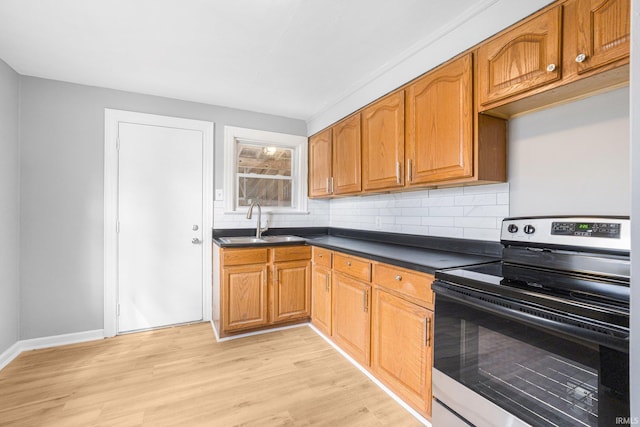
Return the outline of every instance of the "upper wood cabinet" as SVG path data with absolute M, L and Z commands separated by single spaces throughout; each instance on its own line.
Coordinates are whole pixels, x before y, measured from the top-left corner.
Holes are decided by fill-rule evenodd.
M 331 184 L 331 189 L 335 195 L 354 193 L 360 192 L 362 188 L 361 183 L 361 116 L 359 112 L 347 118 L 332 127 L 332 131 L 333 145 L 332 144 L 333 160 L 332 164 L 333 172 L 333 176 Z
M 481 45 L 478 49 L 478 92 L 480 105 L 486 105 L 561 79 L 561 54 L 562 6 L 556 6 L 543 14 L 511 29 L 497 37 Z
M 332 161 L 332 130 L 329 128 L 309 138 L 309 197 L 325 197 L 331 195 Z
M 578 64 L 578 73 L 583 73 L 616 61 L 629 55 L 630 47 L 630 0 L 577 0 L 577 28 L 575 29 L 577 37 L 577 49 L 573 56 Z M 566 52 L 568 56 L 573 52 Z
M 362 188 L 361 165 L 361 131 L 360 114 L 358 113 L 321 132 L 310 137 L 309 142 L 309 197 L 326 197 L 360 192 Z
M 406 140 L 407 146 L 406 174 L 408 186 L 420 185 L 473 176 L 473 124 L 472 55 L 468 54 L 427 74 L 410 85 L 406 89 Z
M 405 130 L 404 91 L 397 91 L 367 107 L 362 112 L 362 185 L 364 191 L 399 188 L 404 186 L 404 177 L 403 170 L 405 142 L 404 138 Z

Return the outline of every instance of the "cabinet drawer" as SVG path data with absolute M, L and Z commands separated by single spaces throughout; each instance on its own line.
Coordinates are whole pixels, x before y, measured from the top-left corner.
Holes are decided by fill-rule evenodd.
M 224 266 L 253 264 L 266 263 L 268 262 L 268 248 L 252 248 L 250 249 L 224 249 L 222 254 Z
M 366 260 L 337 253 L 334 253 L 333 266 L 334 270 L 351 276 L 364 281 L 369 282 L 371 281 L 371 263 Z
M 303 260 L 307 260 L 311 259 L 311 246 L 300 246 L 289 246 L 273 247 L 273 261 L 276 262 L 284 261 Z
M 431 284 L 434 280 L 434 276 L 429 274 L 417 272 L 385 264 L 376 264 L 374 267 L 374 282 L 383 287 L 422 301 L 429 306 L 433 306 L 433 293 L 431 289 Z
M 315 247 L 313 249 L 313 263 L 318 266 L 323 266 L 328 268 L 332 268 L 332 251 L 323 248 Z

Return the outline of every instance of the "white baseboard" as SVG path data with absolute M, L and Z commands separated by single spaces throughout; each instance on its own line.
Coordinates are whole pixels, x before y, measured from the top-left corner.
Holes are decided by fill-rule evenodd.
M 212 321 L 212 325 L 217 342 L 223 342 L 241 338 L 258 335 L 284 330 L 302 327 L 309 325 L 309 323 L 303 323 L 286 326 L 279 327 L 241 334 L 220 338 L 216 329 Z
M 363 367 L 349 355 L 321 332 L 312 324 L 308 323 L 307 325 L 335 349 L 353 365 L 357 368 L 380 388 L 426 427 L 432 427 L 431 423 L 414 409 L 411 407 L 398 396 Z
M 96 330 L 45 337 L 23 340 L 18 341 L 2 353 L 0 353 L 0 371 L 23 352 L 26 351 L 53 347 L 84 342 L 102 339 L 104 338 L 104 330 Z
M 0 354 L 0 370 L 1 370 L 17 357 L 22 351 L 20 341 L 18 341 L 11 346 L 6 350 Z

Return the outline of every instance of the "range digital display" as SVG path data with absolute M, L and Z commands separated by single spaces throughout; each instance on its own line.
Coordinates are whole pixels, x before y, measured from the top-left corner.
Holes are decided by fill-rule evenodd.
M 589 237 L 620 238 L 620 223 L 581 222 L 553 222 L 551 232 L 552 235 L 578 236 Z

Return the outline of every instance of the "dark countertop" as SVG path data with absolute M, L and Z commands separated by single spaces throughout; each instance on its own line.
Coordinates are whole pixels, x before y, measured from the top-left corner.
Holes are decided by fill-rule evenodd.
M 437 270 L 468 265 L 488 263 L 500 260 L 502 247 L 500 243 L 474 240 L 424 236 L 322 227 L 314 228 L 291 228 L 271 229 L 265 235 L 278 235 L 287 234 L 305 237 L 308 245 L 317 246 L 410 269 L 432 274 Z M 251 229 L 221 229 L 213 231 L 214 243 L 221 247 L 256 247 L 251 244 L 231 245 L 220 242 L 219 237 L 249 235 L 255 231 Z
M 428 248 L 422 248 L 347 238 L 328 235 L 307 239 L 307 244 L 313 245 L 398 266 L 427 273 L 433 274 L 436 270 L 475 264 L 480 264 L 497 261 L 499 258 L 480 255 L 460 253 Z

